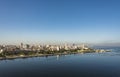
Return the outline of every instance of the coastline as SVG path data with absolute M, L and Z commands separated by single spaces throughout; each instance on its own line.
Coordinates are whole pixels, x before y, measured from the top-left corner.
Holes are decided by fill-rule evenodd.
M 13 56 L 0 57 L 0 60 L 5 60 L 14 59 L 25 58 L 38 57 L 45 57 L 50 56 L 63 55 L 74 54 L 78 54 L 80 52 L 74 53 L 76 52 L 72 53 L 61 53 L 49 54 L 41 54 L 29 55 L 25 55 L 15 56 L 17 55 Z
M 46 57 L 51 56 L 64 55 L 74 54 L 78 54 L 82 53 L 80 54 L 86 53 L 84 52 L 73 52 L 69 53 L 60 53 L 48 54 L 40 54 L 28 55 L 22 55 L 16 56 L 18 55 L 10 56 L 0 57 L 0 60 L 7 60 L 14 59 L 25 58 L 38 57 Z M 104 52 L 85 52 L 87 53 L 102 53 Z M 107 51 L 106 50 L 106 52 L 107 52 Z
M 109 50 L 99 49 L 94 50 L 96 49 L 88 49 L 86 50 L 78 50 L 64 51 L 60 52 L 48 53 L 39 53 L 35 52 L 33 53 L 32 51 L 28 52 L 26 51 L 21 54 L 20 52 L 18 55 L 13 54 L 11 55 L 5 55 L 5 54 L 2 56 L 0 56 L 0 60 L 14 59 L 20 58 L 24 58 L 37 57 L 45 57 L 50 56 L 63 55 L 73 54 L 77 54 L 82 53 L 80 54 L 87 53 L 97 53 L 110 52 Z M 30 54 L 25 54 L 26 52 Z M 47 51 L 50 52 L 52 51 Z M 31 54 L 29 53 L 32 52 Z

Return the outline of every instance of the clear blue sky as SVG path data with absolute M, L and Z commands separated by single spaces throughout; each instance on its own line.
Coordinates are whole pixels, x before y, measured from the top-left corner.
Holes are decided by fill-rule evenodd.
M 9 43 L 32 42 L 30 43 L 51 42 L 86 42 L 90 43 L 111 42 L 120 42 L 120 0 L 0 0 L 0 43 L 2 44 Z

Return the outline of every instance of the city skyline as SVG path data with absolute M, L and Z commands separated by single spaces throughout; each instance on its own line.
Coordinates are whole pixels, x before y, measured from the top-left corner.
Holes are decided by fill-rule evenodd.
M 0 43 L 3 44 L 18 44 L 22 42 L 25 43 L 67 43 L 92 43 L 97 44 L 95 43 L 112 44 L 116 44 L 120 43 L 120 29 L 120 9 L 119 11 L 120 5 L 119 6 L 120 1 L 118 0 L 1 0 L 0 3 Z

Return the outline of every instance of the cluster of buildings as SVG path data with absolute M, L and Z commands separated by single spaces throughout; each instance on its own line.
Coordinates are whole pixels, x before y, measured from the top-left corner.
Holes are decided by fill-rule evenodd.
M 42 51 L 40 50 L 49 51 L 56 51 L 65 50 L 69 50 L 82 49 L 88 49 L 88 47 L 83 44 L 79 45 L 74 44 L 68 45 L 70 44 L 58 45 L 33 45 L 25 44 L 21 43 L 20 45 L 0 45 L 0 53 L 4 52 L 5 51 Z

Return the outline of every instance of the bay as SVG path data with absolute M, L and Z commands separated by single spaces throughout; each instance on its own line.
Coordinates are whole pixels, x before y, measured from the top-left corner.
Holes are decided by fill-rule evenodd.
M 98 53 L 94 53 L 78 54 L 64 55 L 60 56 L 56 56 L 40 57 L 27 58 L 23 59 L 5 60 L 0 60 L 0 77 L 120 77 L 120 53 L 119 48 L 111 48 L 112 50 L 112 52 Z

